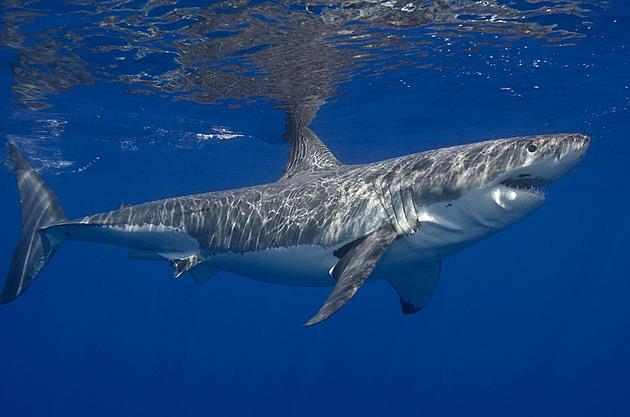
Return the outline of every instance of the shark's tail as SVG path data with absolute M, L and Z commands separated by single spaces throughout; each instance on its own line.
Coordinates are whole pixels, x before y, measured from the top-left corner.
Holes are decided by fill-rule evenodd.
M 53 192 L 26 160 L 18 148 L 14 144 L 9 144 L 10 152 L 10 164 L 13 166 L 20 197 L 22 222 L 22 234 L 12 259 L 5 284 L 0 297 L 0 304 L 8 303 L 24 292 L 63 242 L 53 242 L 46 234 L 42 232 L 42 228 L 64 221 L 66 217 L 56 196 Z

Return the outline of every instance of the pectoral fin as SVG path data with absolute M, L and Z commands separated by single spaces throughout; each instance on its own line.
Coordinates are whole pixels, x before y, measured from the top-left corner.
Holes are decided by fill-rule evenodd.
M 414 269 L 412 273 L 408 275 L 401 275 L 390 277 L 386 279 L 394 288 L 397 292 L 399 296 L 403 314 L 412 314 L 423 308 L 429 301 L 433 295 L 437 286 L 439 280 L 441 269 L 441 262 L 436 262 L 427 265 L 419 270 Z
M 317 314 L 304 325 L 310 326 L 318 323 L 328 318 L 343 306 L 356 292 L 372 272 L 376 265 L 391 243 L 396 238 L 397 234 L 391 226 L 385 226 L 361 238 L 349 249 L 332 269 L 331 274 L 337 281 L 333 291 Z

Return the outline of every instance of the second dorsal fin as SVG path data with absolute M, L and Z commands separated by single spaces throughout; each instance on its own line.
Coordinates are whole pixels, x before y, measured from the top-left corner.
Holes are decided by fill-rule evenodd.
M 333 169 L 343 165 L 332 153 L 313 131 L 307 127 L 298 127 L 290 130 L 286 135 L 291 145 L 289 156 L 289 160 L 286 166 L 285 171 L 278 181 L 286 180 L 300 174 L 308 173 L 325 170 Z

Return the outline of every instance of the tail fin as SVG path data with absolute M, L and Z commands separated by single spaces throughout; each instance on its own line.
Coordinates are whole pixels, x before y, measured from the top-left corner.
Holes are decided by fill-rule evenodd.
M 61 243 L 53 243 L 40 229 L 64 221 L 66 217 L 56 196 L 26 160 L 18 148 L 14 144 L 9 144 L 10 154 L 10 164 L 15 167 L 14 171 L 20 196 L 22 221 L 22 235 L 13 256 L 3 290 L 0 296 L 0 304 L 8 303 L 24 292 L 52 256 Z

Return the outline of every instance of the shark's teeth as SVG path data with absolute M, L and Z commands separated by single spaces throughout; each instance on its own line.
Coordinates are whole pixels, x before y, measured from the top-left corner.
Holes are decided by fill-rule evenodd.
M 504 182 L 500 183 L 509 188 L 519 191 L 526 192 L 534 194 L 543 196 L 543 197 L 547 195 L 547 192 L 543 189 L 533 185 L 526 186 L 514 185 Z
M 509 178 L 501 182 L 501 184 L 512 189 L 519 191 L 529 192 L 537 195 L 546 196 L 547 192 L 539 187 L 546 185 L 550 182 L 538 177 L 534 177 L 527 174 L 522 174 L 515 178 Z

